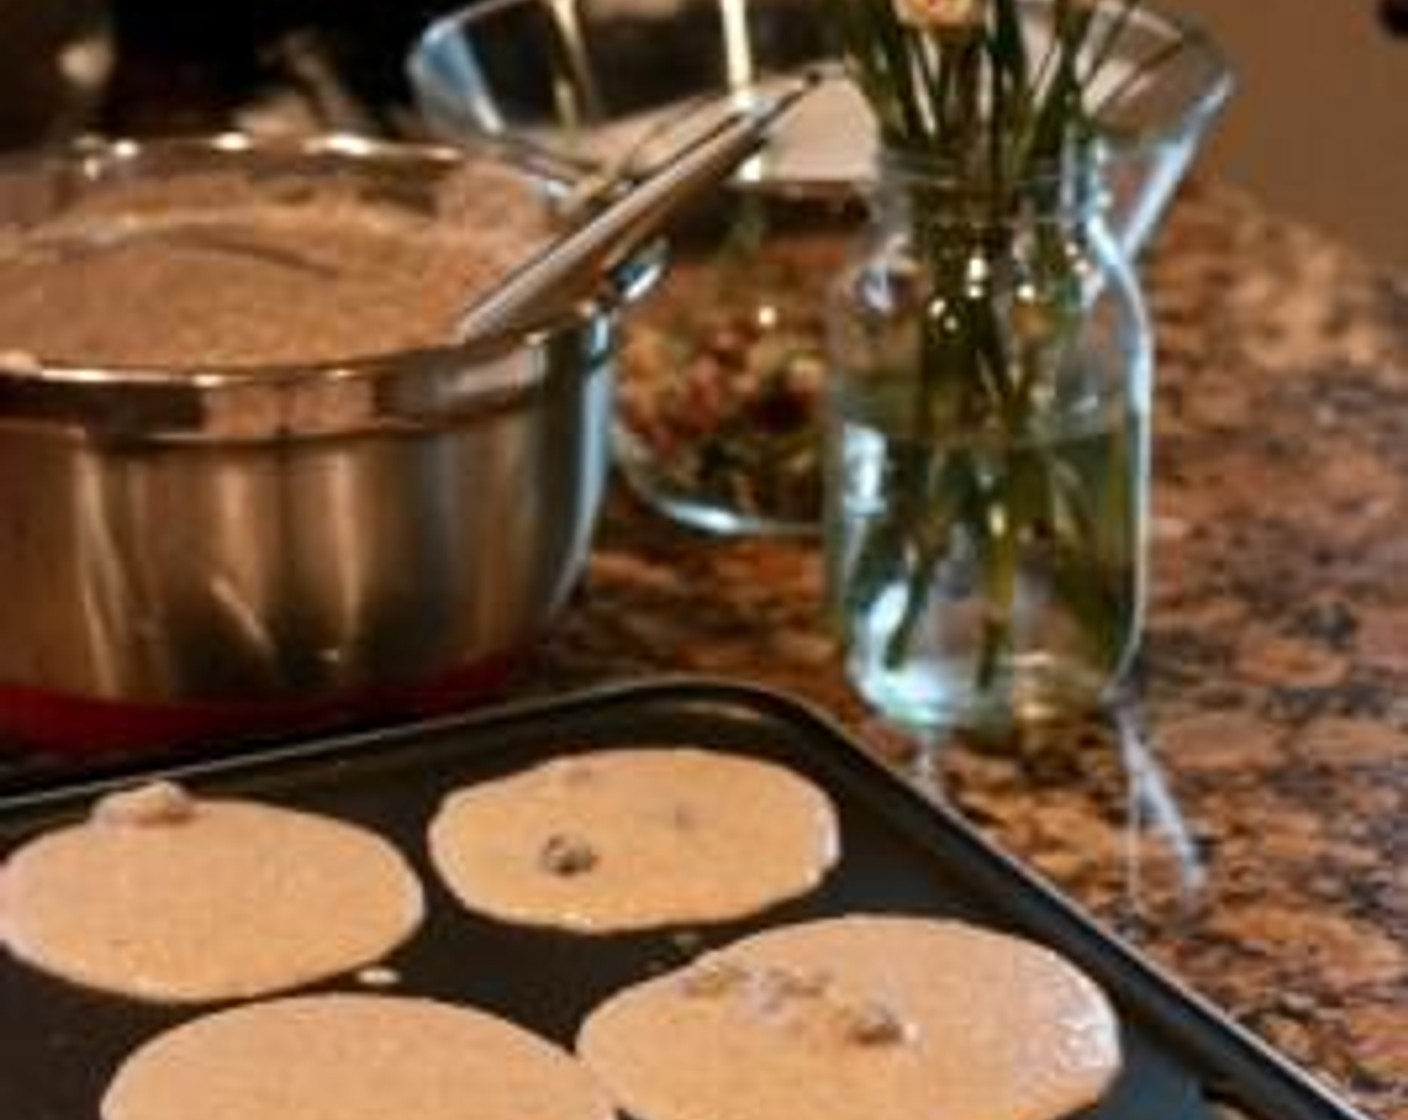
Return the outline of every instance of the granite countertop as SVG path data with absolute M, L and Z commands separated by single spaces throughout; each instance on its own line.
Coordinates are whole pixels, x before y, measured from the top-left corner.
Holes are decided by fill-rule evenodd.
M 742 677 L 816 701 L 842 718 L 866 743 L 950 799 L 983 829 L 1191 984 L 1371 1113 L 1408 1120 L 1408 671 L 1408 291 L 1317 233 L 1269 216 L 1245 197 L 1197 185 L 1182 197 L 1144 269 L 1159 341 L 1152 599 L 1139 710 L 1126 713 L 1124 736 L 1099 721 L 1047 729 L 999 751 L 953 741 L 924 754 L 868 716 L 848 689 L 820 620 L 821 564 L 813 542 L 714 539 L 670 525 L 619 491 L 610 500 L 586 583 L 521 688 L 533 693 L 667 670 Z

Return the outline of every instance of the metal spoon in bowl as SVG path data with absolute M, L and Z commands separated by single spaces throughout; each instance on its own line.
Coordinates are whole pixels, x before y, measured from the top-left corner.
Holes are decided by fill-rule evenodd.
M 688 204 L 715 187 L 765 142 L 774 123 L 817 84 L 815 74 L 789 81 L 782 90 L 746 105 L 726 107 L 718 124 L 687 143 L 644 178 L 634 183 L 588 220 L 563 235 L 509 275 L 505 281 L 464 310 L 456 332 L 463 341 L 509 332 L 542 321 L 548 311 L 597 284 L 603 271 L 620 262 L 662 230 Z

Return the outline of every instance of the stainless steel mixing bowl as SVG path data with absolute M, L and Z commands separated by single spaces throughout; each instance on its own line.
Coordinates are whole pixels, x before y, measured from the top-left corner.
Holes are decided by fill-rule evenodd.
M 611 296 L 523 336 L 297 369 L 137 370 L 42 367 L 20 357 L 0 355 L 0 584 L 7 600 L 0 620 L 0 734 L 59 748 L 156 745 L 191 739 L 298 730 L 333 720 L 425 710 L 485 689 L 547 627 L 582 569 L 606 478 L 616 314 Z M 214 170 L 265 177 L 349 176 L 412 206 L 461 156 L 439 149 L 344 140 L 273 144 L 227 139 L 122 145 L 0 169 L 0 222 L 25 223 L 52 213 L 99 182 Z

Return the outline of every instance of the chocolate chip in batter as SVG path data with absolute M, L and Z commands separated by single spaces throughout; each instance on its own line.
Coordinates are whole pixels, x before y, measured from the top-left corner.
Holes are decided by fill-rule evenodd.
M 912 1027 L 894 1010 L 880 1001 L 868 1000 L 837 1005 L 844 1035 L 849 1042 L 864 1046 L 885 1046 L 902 1044 L 908 1040 L 912 1033 Z
M 539 857 L 540 866 L 548 872 L 565 877 L 571 877 L 589 872 L 597 866 L 600 858 L 594 848 L 582 837 L 559 833 L 551 835 L 544 844 Z

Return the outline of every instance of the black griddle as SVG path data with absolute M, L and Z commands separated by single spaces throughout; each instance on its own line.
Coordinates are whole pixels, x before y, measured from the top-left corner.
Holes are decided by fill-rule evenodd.
M 818 712 L 780 695 L 727 682 L 666 680 L 621 686 L 402 728 L 279 747 L 251 755 L 184 762 L 158 770 L 127 768 L 57 788 L 0 796 L 0 853 L 42 830 L 81 817 L 98 795 L 141 776 L 172 776 L 199 793 L 248 796 L 357 821 L 396 841 L 420 872 L 427 891 L 428 920 L 418 934 L 385 962 L 400 978 L 393 991 L 475 1004 L 569 1044 L 588 1009 L 624 985 L 682 964 L 701 950 L 780 923 L 851 912 L 893 912 L 963 918 L 1026 935 L 1065 954 L 1099 982 L 1118 1005 L 1127 1063 L 1111 1094 L 1080 1120 L 1211 1120 L 1240 1114 L 1265 1120 L 1351 1120 L 1359 1115 L 1224 1016 L 1167 978 L 952 814 L 910 789 Z M 594 937 L 505 925 L 466 914 L 438 881 L 425 856 L 424 828 L 446 791 L 555 756 L 607 745 L 701 745 L 771 759 L 805 774 L 829 791 L 841 811 L 843 859 L 819 891 L 746 921 L 645 934 Z M 154 1034 L 213 1008 L 152 1006 L 80 989 L 36 972 L 0 952 L 0 1120 L 97 1120 L 100 1095 L 121 1059 Z M 350 975 L 306 990 L 358 990 L 359 978 Z

